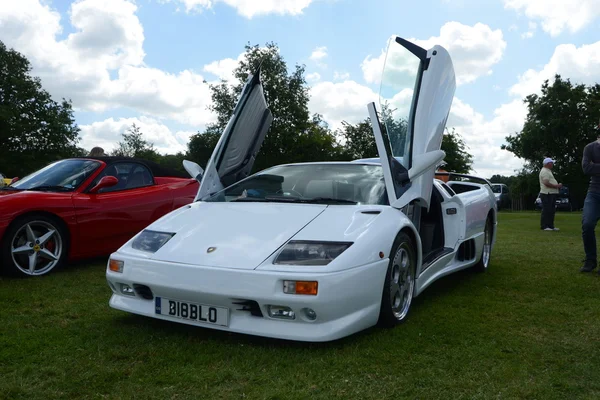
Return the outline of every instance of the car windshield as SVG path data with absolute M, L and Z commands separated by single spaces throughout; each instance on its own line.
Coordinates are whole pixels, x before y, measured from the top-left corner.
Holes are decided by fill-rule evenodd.
M 70 159 L 59 161 L 51 164 L 35 172 L 12 184 L 10 188 L 21 190 L 45 189 L 50 190 L 72 190 L 76 188 L 85 180 L 102 164 L 98 161 L 82 159 Z
M 381 166 L 375 165 L 353 164 L 300 164 L 296 165 L 277 166 L 263 171 L 218 192 L 203 201 L 218 202 L 246 201 L 253 202 L 288 202 L 334 204 L 388 204 Z
M 493 193 L 501 193 L 501 185 L 492 185 L 492 189 Z

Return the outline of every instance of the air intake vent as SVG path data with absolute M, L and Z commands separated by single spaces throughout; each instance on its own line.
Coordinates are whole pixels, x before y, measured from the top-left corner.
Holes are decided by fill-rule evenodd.
M 369 214 L 376 215 L 381 213 L 381 211 L 379 210 L 368 210 L 364 211 L 361 211 L 362 214 Z
M 240 311 L 245 311 L 249 312 L 252 316 L 263 317 L 263 314 L 257 302 L 252 300 L 238 300 L 233 302 L 233 304 L 242 306 L 243 307 L 236 309 Z
M 148 286 L 144 285 L 134 284 L 133 287 L 137 295 L 145 299 L 149 300 L 153 300 L 154 296 L 151 290 Z
M 457 254 L 457 259 L 460 261 L 464 261 L 473 260 L 475 257 L 475 243 L 474 239 L 470 239 L 460 244 Z

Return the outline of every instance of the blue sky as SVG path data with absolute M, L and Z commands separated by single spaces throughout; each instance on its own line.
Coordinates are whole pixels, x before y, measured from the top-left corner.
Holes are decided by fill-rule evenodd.
M 214 81 L 230 73 L 246 43 L 263 45 L 270 40 L 277 43 L 288 65 L 305 64 L 311 87 L 311 111 L 320 113 L 335 127 L 342 119 L 354 123 L 367 116 L 366 106 L 378 90 L 379 61 L 389 35 L 397 34 L 423 45 L 441 44 L 448 49 L 455 63 L 458 85 L 448 124 L 461 133 L 475 158 L 475 171 L 486 176 L 496 173 L 510 174 L 522 162 L 499 148 L 505 136 L 521 128 L 526 112 L 521 100 L 527 94 L 538 91 L 542 80 L 559 73 L 577 82 L 592 83 L 600 80 L 600 0 L 563 1 L 559 0 L 425 0 L 418 2 L 381 0 L 186 0 L 21 0 L 4 4 L 0 11 L 0 36 L 5 43 L 27 55 L 45 87 L 55 96 L 72 98 L 78 122 L 82 130 L 82 146 L 102 145 L 109 150 L 131 122 L 136 122 L 162 152 L 183 150 L 190 135 L 204 127 L 214 117 L 205 109 L 211 99 L 201 80 Z

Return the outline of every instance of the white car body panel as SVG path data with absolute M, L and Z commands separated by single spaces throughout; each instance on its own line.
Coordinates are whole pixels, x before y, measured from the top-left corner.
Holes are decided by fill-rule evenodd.
M 110 260 L 122 261 L 122 273 L 110 269 L 110 261 L 105 275 L 113 293 L 109 303 L 113 308 L 150 317 L 226 331 L 303 341 L 331 341 L 376 325 L 379 318 L 385 281 L 394 242 L 401 231 L 409 235 L 417 258 L 413 296 L 418 296 L 433 282 L 443 276 L 474 265 L 482 258 L 485 221 L 493 221 L 492 248 L 496 237 L 496 201 L 489 185 L 466 182 L 443 182 L 434 179 L 435 166 L 444 153 L 439 149 L 455 86 L 454 73 L 449 54 L 437 45 L 428 51 L 412 49 L 430 59 L 417 86 L 411 112 L 414 128 L 410 157 L 402 158 L 390 151 L 390 144 L 379 128 L 374 104 L 369 105 L 379 158 L 346 162 L 290 164 L 290 167 L 312 165 L 334 168 L 347 165 L 358 168 L 381 168 L 381 177 L 365 190 L 386 196 L 388 201 L 365 204 L 287 202 L 283 200 L 256 201 L 248 194 L 249 190 L 232 194 L 236 201 L 211 200 L 210 194 L 224 187 L 243 187 L 246 177 L 272 117 L 264 99 L 258 74 L 250 77 L 231 119 L 212 155 L 203 178 L 199 166 L 188 163 L 187 168 L 201 183 L 196 202 L 182 207 L 157 220 L 111 255 Z M 277 263 L 281 250 L 291 241 L 350 243 L 348 247 L 326 265 Z M 166 316 L 158 313 L 154 299 L 163 298 L 203 305 L 226 308 L 229 314 L 226 326 Z M 173 235 L 157 251 L 139 250 L 131 247 L 147 230 L 152 235 Z M 318 282 L 316 296 L 284 293 L 284 280 Z M 294 313 L 294 319 L 284 320 L 269 315 L 269 306 L 288 306 Z M 274 176 L 267 173 L 265 179 L 272 185 Z M 341 182 L 346 190 L 355 188 L 347 182 Z M 311 319 L 306 309 L 314 310 L 316 317 Z
M 174 240 L 168 242 L 155 253 L 150 256 L 151 259 L 187 264 L 238 269 L 253 269 L 257 267 L 283 244 L 326 209 L 327 205 L 307 204 L 286 204 L 224 203 L 196 202 L 189 206 L 186 211 L 181 212 L 173 219 L 153 224 L 152 230 L 175 233 Z M 206 252 L 209 247 L 215 247 L 214 252 Z

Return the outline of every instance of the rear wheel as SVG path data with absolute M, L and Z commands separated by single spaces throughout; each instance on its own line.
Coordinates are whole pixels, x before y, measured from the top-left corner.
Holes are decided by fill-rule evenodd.
M 385 327 L 392 327 L 404 321 L 408 314 L 412 301 L 415 283 L 416 262 L 417 262 L 415 247 L 410 237 L 402 231 L 397 237 L 392 248 L 382 294 L 382 300 L 380 309 L 379 324 Z
M 56 219 L 42 215 L 31 215 L 19 219 L 5 232 L 4 239 L 1 245 L 1 253 L 5 274 L 22 277 L 44 275 L 61 266 L 66 258 L 67 238 L 65 231 Z
M 484 234 L 484 240 L 481 258 L 477 264 L 475 264 L 474 269 L 479 272 L 484 272 L 488 269 L 491 257 L 492 245 L 492 236 L 493 224 L 492 220 L 489 216 L 485 224 Z

